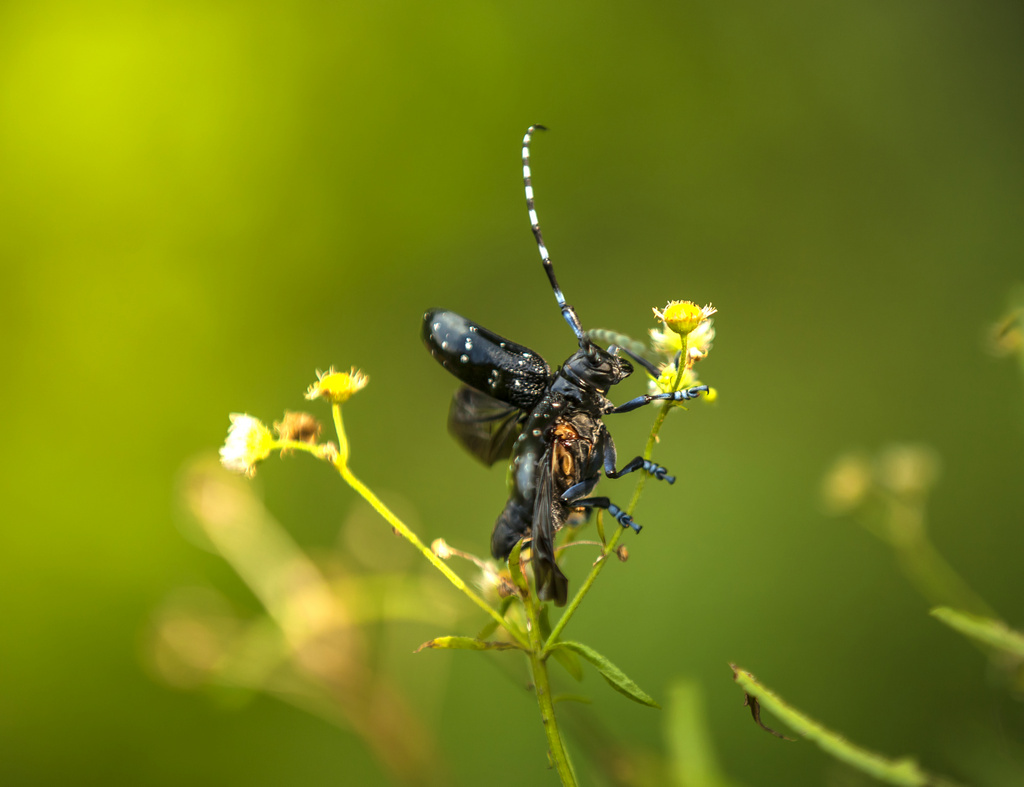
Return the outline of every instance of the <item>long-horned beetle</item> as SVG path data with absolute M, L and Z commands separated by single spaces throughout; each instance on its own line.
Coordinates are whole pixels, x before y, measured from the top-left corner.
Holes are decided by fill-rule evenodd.
M 610 388 L 633 373 L 633 365 L 618 353 L 623 352 L 657 377 L 658 371 L 649 361 L 623 347 L 602 348 L 587 336 L 573 307 L 567 303 L 557 281 L 536 215 L 528 151 L 534 132 L 545 128 L 534 124 L 523 138 L 523 174 L 529 219 L 546 273 L 563 316 L 577 338 L 579 348 L 553 373 L 540 355 L 448 310 L 432 309 L 423 314 L 422 337 L 432 356 L 464 384 L 453 395 L 448 422 L 451 433 L 469 452 L 488 465 L 510 457 L 510 496 L 495 525 L 491 540 L 492 556 L 506 560 L 517 541 L 529 536 L 538 598 L 565 605 L 569 582 L 557 563 L 553 537 L 577 508 L 604 508 L 622 525 L 641 530 L 627 513 L 605 497 L 590 497 L 602 473 L 613 479 L 641 469 L 657 479 L 673 483 L 665 468 L 638 456 L 616 471 L 616 452 L 612 438 L 602 419 L 605 415 L 630 411 L 654 401 L 680 401 L 694 398 L 709 388 L 701 385 L 673 392 L 639 396 L 617 407 L 606 398 Z

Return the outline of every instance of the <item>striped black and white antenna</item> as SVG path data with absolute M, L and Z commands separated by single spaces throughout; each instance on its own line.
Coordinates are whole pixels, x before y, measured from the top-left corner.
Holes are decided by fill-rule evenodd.
M 531 178 L 529 147 L 534 132 L 548 130 L 543 125 L 531 125 L 524 136 L 522 153 L 523 165 L 523 176 L 529 219 L 533 233 L 535 237 L 544 268 L 563 316 L 576 335 L 581 347 L 588 342 L 582 329 L 580 321 L 573 307 L 567 303 L 556 278 L 551 260 L 546 246 L 544 242 L 534 202 L 534 195 Z

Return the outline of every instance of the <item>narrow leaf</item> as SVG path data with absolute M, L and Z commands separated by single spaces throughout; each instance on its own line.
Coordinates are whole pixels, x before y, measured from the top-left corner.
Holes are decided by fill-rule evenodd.
M 528 595 L 529 589 L 527 580 L 522 570 L 521 559 L 521 553 L 524 541 L 520 540 L 513 548 L 510 553 L 508 559 L 508 564 L 512 581 L 515 586 L 522 592 Z
M 760 722 L 760 707 L 762 706 L 778 717 L 789 727 L 817 745 L 833 757 L 883 782 L 904 787 L 953 787 L 954 783 L 926 772 L 910 757 L 890 759 L 856 745 L 787 704 L 781 698 L 758 682 L 752 674 L 731 664 L 735 681 L 740 685 L 747 697 L 756 721 Z
M 571 641 L 556 642 L 552 652 L 564 648 L 576 653 L 593 664 L 612 687 L 624 695 L 641 704 L 660 709 L 660 705 L 617 667 L 605 657 L 584 644 Z
M 552 655 L 562 666 L 577 682 L 582 681 L 583 677 L 583 671 L 581 663 L 577 655 L 570 650 L 562 648 L 556 648 L 552 650 Z
M 971 614 L 945 607 L 938 607 L 931 610 L 931 615 L 960 633 L 987 645 L 1011 654 L 1019 658 L 1024 658 L 1024 634 L 1010 628 L 1004 623 L 998 620 Z
M 461 649 L 482 651 L 483 650 L 500 650 L 519 649 L 518 645 L 512 642 L 490 641 L 483 641 L 475 638 L 463 636 L 445 636 L 430 640 L 424 643 L 413 652 L 418 653 L 425 649 Z

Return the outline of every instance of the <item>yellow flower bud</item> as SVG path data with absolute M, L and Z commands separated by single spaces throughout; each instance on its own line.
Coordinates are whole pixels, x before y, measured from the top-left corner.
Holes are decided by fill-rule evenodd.
M 717 311 L 711 306 L 700 307 L 689 301 L 670 301 L 662 312 L 654 308 L 654 313 L 657 319 L 661 320 L 671 330 L 681 336 L 686 336 Z
M 345 402 L 353 395 L 365 387 L 369 378 L 353 366 L 349 373 L 337 372 L 332 367 L 325 372 L 317 371 L 318 381 L 310 386 L 305 395 L 308 400 L 323 398 L 335 404 L 341 404 Z

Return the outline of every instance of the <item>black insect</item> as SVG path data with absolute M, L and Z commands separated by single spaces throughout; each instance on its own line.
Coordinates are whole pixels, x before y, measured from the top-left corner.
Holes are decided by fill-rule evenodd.
M 511 457 L 509 499 L 494 528 L 490 548 L 495 558 L 506 559 L 517 541 L 529 536 L 538 597 L 565 605 L 569 582 L 557 564 L 553 537 L 576 509 L 604 508 L 622 525 L 641 530 L 628 514 L 604 497 L 590 497 L 603 471 L 611 479 L 642 469 L 659 480 L 675 482 L 664 468 L 637 456 L 617 471 L 614 441 L 601 419 L 605 415 L 630 411 L 656 400 L 688 400 L 709 389 L 703 385 L 671 393 L 639 396 L 617 407 L 606 398 L 610 388 L 634 372 L 630 361 L 619 356 L 620 350 L 657 376 L 657 368 L 631 350 L 611 345 L 607 351 L 588 338 L 573 307 L 567 304 L 558 284 L 541 232 L 535 209 L 529 162 L 529 145 L 534 132 L 545 128 L 531 125 L 523 140 L 523 174 L 529 218 L 547 276 L 563 316 L 578 339 L 578 349 L 553 374 L 541 356 L 451 311 L 431 309 L 423 316 L 422 337 L 433 357 L 464 384 L 454 394 L 449 413 L 449 430 L 471 453 L 487 465 Z

